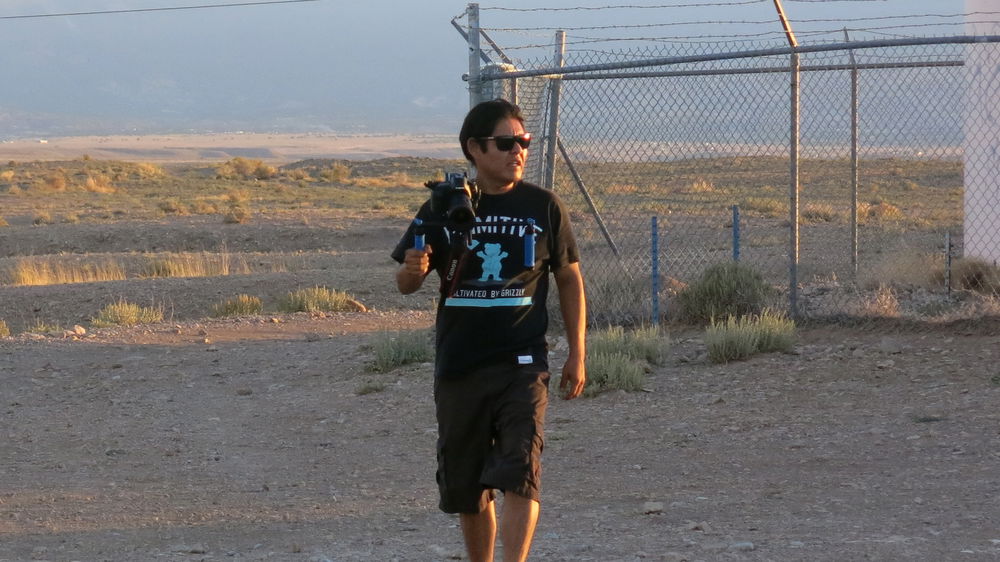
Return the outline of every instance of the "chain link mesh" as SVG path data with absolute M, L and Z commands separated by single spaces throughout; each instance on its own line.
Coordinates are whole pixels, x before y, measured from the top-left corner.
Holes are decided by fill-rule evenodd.
M 616 53 L 577 51 L 566 53 L 566 67 L 622 64 L 661 57 L 697 57 L 705 60 L 638 69 L 614 68 L 563 75 L 559 100 L 558 135 L 562 151 L 557 159 L 553 187 L 572 209 L 595 322 L 649 322 L 656 298 L 662 315 L 671 316 L 672 297 L 711 265 L 736 259 L 760 272 L 783 295 L 779 305 L 800 317 L 889 316 L 928 320 L 999 314 L 1000 191 L 997 187 L 1000 119 L 995 113 L 997 44 L 970 46 L 943 42 L 929 45 L 800 53 L 798 259 L 793 261 L 790 55 L 712 58 L 705 45 Z M 550 76 L 516 79 L 516 96 L 537 139 L 529 159 L 528 180 L 543 183 L 553 80 Z M 852 156 L 853 94 L 857 90 L 857 183 Z M 550 69 L 552 60 L 516 61 L 517 70 Z M 964 256 L 968 234 L 975 233 L 976 253 Z M 980 75 L 965 59 L 989 63 Z M 654 260 L 659 273 L 654 296 Z M 964 153 L 972 145 L 977 156 Z

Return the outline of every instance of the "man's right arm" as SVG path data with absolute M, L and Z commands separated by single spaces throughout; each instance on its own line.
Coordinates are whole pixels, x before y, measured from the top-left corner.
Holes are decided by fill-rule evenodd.
M 424 250 L 420 250 L 413 248 L 407 249 L 403 261 L 397 270 L 396 275 L 397 287 L 402 294 L 410 294 L 416 291 L 421 287 L 423 282 L 431 267 L 430 257 L 432 253 L 432 249 L 430 245 L 426 245 Z

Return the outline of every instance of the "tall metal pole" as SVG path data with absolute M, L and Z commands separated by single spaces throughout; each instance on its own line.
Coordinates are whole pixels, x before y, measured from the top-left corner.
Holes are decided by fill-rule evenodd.
M 857 277 L 859 267 L 858 260 L 859 249 L 858 228 L 858 203 L 859 181 L 859 75 L 854 53 L 851 49 L 849 53 L 852 69 L 851 73 L 852 85 L 851 112 L 851 184 L 852 188 L 851 209 L 851 216 L 852 234 L 851 238 L 852 252 L 852 265 L 855 278 Z M 848 29 L 844 28 L 845 40 L 849 41 Z
M 561 86 L 562 82 L 561 75 L 556 75 L 550 79 L 551 92 L 547 142 L 543 187 L 550 190 L 554 188 L 555 166 L 559 126 L 559 109 L 561 94 Z M 556 49 L 554 60 L 554 67 L 562 67 L 565 62 L 565 32 L 561 30 L 556 32 Z
M 469 50 L 469 79 L 470 109 L 482 101 L 482 88 L 480 59 L 482 55 L 480 43 L 480 34 L 479 3 L 470 3 L 467 8 L 467 12 L 469 21 L 468 46 Z
M 799 225 L 799 168 L 800 122 L 800 79 L 801 71 L 799 53 L 794 50 L 799 46 L 784 11 L 781 0 L 773 0 L 790 46 L 793 50 L 791 55 L 790 68 L 791 81 L 790 88 L 791 107 L 790 112 L 790 184 L 789 188 L 790 212 L 789 284 L 789 304 L 790 314 L 793 318 L 798 316 L 798 304 L 797 273 L 799 261 L 800 238 Z

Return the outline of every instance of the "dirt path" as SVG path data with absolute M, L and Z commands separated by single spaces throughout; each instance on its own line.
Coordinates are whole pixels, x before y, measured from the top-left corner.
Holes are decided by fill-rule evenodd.
M 426 328 L 432 318 L 425 312 L 387 312 L 172 324 L 145 329 L 98 331 L 79 340 L 22 338 L 0 342 L 0 428 L 0 560 L 446 560 L 462 556 L 456 519 L 437 512 L 433 473 L 434 426 L 429 365 L 418 365 L 379 375 L 368 371 L 370 337 L 380 329 Z M 646 392 L 551 403 L 549 416 L 543 513 L 533 553 L 536 560 L 994 560 L 1000 557 L 1000 438 L 998 336 L 937 333 L 893 335 L 805 329 L 795 355 L 773 355 L 727 365 L 711 365 L 700 359 L 701 341 L 677 334 L 668 364 L 650 374 Z M 371 381 L 385 384 L 381 392 L 358 394 Z

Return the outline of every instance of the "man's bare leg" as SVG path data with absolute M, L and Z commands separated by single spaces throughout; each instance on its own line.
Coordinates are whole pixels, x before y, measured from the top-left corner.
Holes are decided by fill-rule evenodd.
M 508 492 L 504 496 L 501 526 L 501 537 L 503 545 L 503 562 L 523 562 L 527 559 L 539 514 L 539 502 Z
M 492 500 L 484 510 L 476 514 L 470 514 L 464 513 L 460 514 L 460 522 L 468 556 L 471 562 L 493 562 L 497 525 L 494 504 Z

